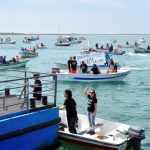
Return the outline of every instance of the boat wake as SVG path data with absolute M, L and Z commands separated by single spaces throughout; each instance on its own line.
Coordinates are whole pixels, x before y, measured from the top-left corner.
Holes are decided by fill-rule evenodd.
M 133 56 L 137 56 L 150 57 L 150 55 L 138 53 L 131 52 L 127 52 L 129 53 L 126 53 L 126 55 Z
M 132 71 L 134 70 L 135 71 L 148 70 L 150 70 L 150 67 L 139 67 L 133 66 L 129 66 L 127 67 L 123 67 L 126 69 Z

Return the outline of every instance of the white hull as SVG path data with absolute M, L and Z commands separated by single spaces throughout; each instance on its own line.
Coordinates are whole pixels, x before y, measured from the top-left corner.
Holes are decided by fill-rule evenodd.
M 87 82 L 99 82 L 114 81 L 118 81 L 122 80 L 125 76 L 129 74 L 129 71 L 125 70 L 120 70 L 116 73 L 104 73 L 95 75 L 93 74 L 70 74 L 65 71 L 60 73 L 57 73 L 57 77 L 58 81 L 72 81 Z
M 136 53 L 150 53 L 150 50 L 149 50 L 142 48 L 135 48 L 134 51 Z
M 94 148 L 101 149 L 107 149 L 125 150 L 127 147 L 128 143 L 130 139 L 127 139 L 126 136 L 115 130 L 118 130 L 122 132 L 127 131 L 129 131 L 128 130 L 130 126 L 128 125 L 123 124 L 102 119 L 96 118 L 95 122 L 98 125 L 93 128 L 89 128 L 87 116 L 79 114 L 78 115 L 78 119 L 79 117 L 78 124 L 78 128 L 76 128 L 77 132 L 77 134 L 73 134 L 68 131 L 68 128 L 64 128 L 64 131 L 59 131 L 59 137 L 64 140 L 69 141 L 74 143 L 88 146 Z M 65 111 L 60 111 L 60 114 L 61 122 L 67 125 L 67 121 Z M 91 130 L 92 130 L 96 131 L 94 135 L 90 135 L 87 133 Z M 98 138 L 98 136 L 105 137 L 103 138 Z
M 1 44 L 16 44 L 16 41 L 3 41 L 1 42 L 0 43 Z
M 27 63 L 29 60 L 27 59 L 25 60 L 20 60 L 19 62 L 15 63 L 4 64 L 0 64 L 0 70 L 11 69 L 20 68 L 21 67 L 25 67 Z
M 47 49 L 47 47 L 45 46 L 38 46 L 35 48 L 40 49 Z

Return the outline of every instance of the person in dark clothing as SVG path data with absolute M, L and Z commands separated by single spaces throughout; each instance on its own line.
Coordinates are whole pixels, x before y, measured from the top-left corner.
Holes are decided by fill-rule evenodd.
M 76 57 L 74 56 L 72 61 L 71 62 L 70 69 L 71 67 L 71 73 L 77 73 L 77 64 Z
M 98 43 L 95 44 L 96 49 L 98 49 Z
M 97 108 L 97 100 L 95 91 L 93 90 L 90 91 L 90 95 L 88 92 L 88 88 L 86 88 L 84 92 L 84 95 L 87 96 L 88 100 L 88 104 L 87 109 L 88 115 L 89 127 L 95 126 L 95 119 Z
M 83 60 L 80 66 L 81 71 L 82 69 L 82 73 L 87 73 L 88 72 L 88 68 L 87 63 L 86 65 L 84 61 Z
M 41 94 L 42 90 L 42 84 L 39 78 L 40 76 L 40 74 L 39 73 L 35 73 L 34 75 L 33 73 L 34 80 L 35 78 L 34 85 L 30 86 L 33 87 L 33 97 L 37 98 L 36 99 L 36 100 L 41 101 L 42 93 Z
M 101 73 L 98 68 L 96 64 L 93 64 L 93 68 L 91 70 L 93 74 L 100 74 Z
M 16 60 L 13 56 L 12 61 L 14 63 L 16 63 Z
M 68 65 L 69 74 L 71 72 L 71 68 L 72 58 L 70 55 L 70 58 L 67 63 Z
M 65 99 L 66 98 L 62 107 L 62 108 L 59 109 L 66 109 L 67 120 L 68 124 L 69 132 L 74 134 L 78 134 L 77 133 L 75 126 L 78 119 L 77 114 L 76 107 L 76 103 L 74 99 L 72 97 L 72 92 L 69 90 L 65 90 L 64 95 Z

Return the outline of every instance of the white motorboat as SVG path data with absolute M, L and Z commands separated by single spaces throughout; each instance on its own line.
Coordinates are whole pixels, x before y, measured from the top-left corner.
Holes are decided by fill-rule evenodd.
M 116 72 L 118 73 L 106 73 L 106 71 L 105 71 L 100 74 L 84 73 L 86 74 L 80 73 L 72 74 L 65 70 L 64 72 L 64 70 L 62 71 L 61 69 L 60 73 L 56 73 L 57 77 L 57 80 L 60 81 L 71 81 L 86 82 L 99 82 L 114 81 L 121 81 L 125 76 L 129 74 L 130 71 L 125 69 L 120 69 Z
M 76 38 L 72 36 L 59 36 L 56 43 L 54 44 L 57 46 L 70 46 L 67 44 L 76 44 L 81 43 L 81 40 L 79 40 Z M 62 45 L 62 43 L 63 43 L 63 44 Z
M 150 49 L 143 48 L 137 47 L 138 48 L 134 48 L 134 52 L 137 53 L 150 53 Z
M 147 41 L 143 38 L 139 39 L 137 42 L 140 44 L 145 43 Z
M 61 110 L 59 112 L 60 119 L 61 117 L 61 122 L 59 128 L 59 138 L 62 140 L 70 142 L 81 145 L 87 146 L 93 149 L 114 150 L 125 150 L 130 147 L 132 147 L 132 145 L 131 141 L 132 135 L 134 135 L 133 137 L 136 135 L 139 140 L 141 140 L 145 138 L 145 136 L 144 129 L 136 128 L 129 125 L 128 125 L 121 123 L 110 121 L 98 118 L 95 119 L 95 121 L 96 125 L 94 127 L 90 128 L 89 127 L 88 120 L 87 116 L 79 114 L 78 115 L 78 125 L 76 129 L 77 130 L 77 134 L 73 134 L 68 131 L 67 123 L 66 112 Z M 93 133 L 94 134 L 89 134 L 90 132 L 91 130 Z M 134 134 L 135 131 L 135 135 Z
M 86 38 L 82 36 L 81 36 L 76 39 L 80 40 L 86 40 Z
M 16 44 L 16 41 L 8 40 L 4 40 L 6 41 L 0 41 L 0 44 Z
M 4 64 L 0 64 L 0 70 L 13 69 L 23 67 L 25 67 L 27 63 L 29 60 L 30 59 L 21 59 L 23 60 L 19 60 L 19 61 L 15 63 L 11 62 L 7 62 Z
M 38 49 L 47 49 L 47 46 L 44 45 L 44 46 L 39 45 L 35 47 Z

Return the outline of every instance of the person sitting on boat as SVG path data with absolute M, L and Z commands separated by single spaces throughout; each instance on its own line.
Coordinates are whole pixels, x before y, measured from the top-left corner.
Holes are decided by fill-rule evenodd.
M 45 46 L 42 42 L 41 45 L 41 47 L 44 47 Z
M 147 50 L 150 50 L 150 46 L 148 44 Z
M 4 64 L 8 63 L 6 61 L 6 56 L 4 56 L 3 59 L 3 64 Z
M 112 43 L 109 49 L 110 54 L 113 50 L 113 46 Z
M 80 66 L 81 71 L 82 69 L 82 73 L 87 73 L 88 72 L 88 68 L 87 63 L 86 65 L 84 61 L 83 60 Z
M 77 73 L 77 63 L 76 58 L 77 57 L 73 56 L 73 60 L 72 60 L 70 65 L 71 71 L 70 73 L 75 74 Z
M 71 55 L 67 63 L 68 65 L 69 74 L 71 71 L 71 66 L 72 58 Z
M 102 44 L 101 47 L 102 51 L 104 48 Z
M 39 78 L 40 76 L 40 74 L 39 73 L 35 73 L 34 72 L 33 77 L 35 80 L 33 85 L 30 86 L 33 88 L 33 97 L 37 98 L 36 99 L 36 100 L 41 101 L 42 93 L 42 84 Z
M 75 127 L 78 120 L 76 108 L 76 103 L 74 99 L 72 97 L 72 91 L 70 90 L 65 90 L 64 95 L 65 99 L 66 98 L 62 107 L 60 107 L 61 110 L 66 109 L 66 113 L 68 125 L 69 131 L 70 133 L 77 134 L 76 128 Z
M 3 64 L 3 56 L 0 56 L 0 64 Z
M 107 73 L 116 73 L 117 71 L 117 64 L 112 60 L 114 59 L 110 59 L 109 70 L 108 68 Z
M 17 55 L 15 59 L 16 59 L 16 62 L 19 62 L 19 58 L 20 59 L 18 55 Z
M 93 66 L 91 70 L 89 71 L 92 72 L 94 74 L 100 74 L 101 73 L 96 64 L 93 64 Z
M 16 63 L 16 60 L 13 56 L 12 59 L 12 63 Z
M 94 90 L 91 90 L 89 94 L 88 91 L 89 88 L 87 88 L 89 87 L 85 88 L 84 93 L 85 97 L 86 95 L 88 99 L 88 103 L 86 104 L 88 104 L 87 108 L 88 116 L 89 127 L 91 127 L 95 126 L 95 119 L 97 108 L 97 101 L 96 94 Z
M 98 43 L 95 44 L 96 49 L 98 49 Z

